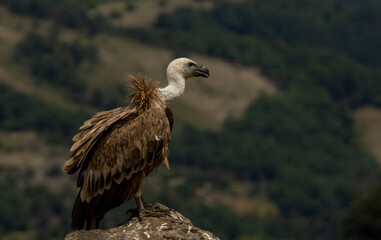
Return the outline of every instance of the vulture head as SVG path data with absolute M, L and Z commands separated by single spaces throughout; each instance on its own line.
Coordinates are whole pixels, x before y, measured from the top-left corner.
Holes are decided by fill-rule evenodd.
M 200 65 L 194 61 L 190 59 L 186 58 L 178 58 L 169 63 L 167 70 L 167 74 L 168 86 L 160 89 L 162 98 L 165 102 L 169 102 L 184 93 L 185 87 L 185 80 L 189 78 L 196 77 L 200 77 L 209 78 L 209 70 L 204 66 Z
M 206 78 L 209 77 L 209 70 L 205 67 L 201 65 L 199 65 L 194 61 L 190 59 L 186 58 L 178 58 L 174 60 L 168 65 L 167 71 L 167 75 L 169 76 L 173 74 L 179 74 L 185 79 L 187 79 L 193 77 L 202 77 Z

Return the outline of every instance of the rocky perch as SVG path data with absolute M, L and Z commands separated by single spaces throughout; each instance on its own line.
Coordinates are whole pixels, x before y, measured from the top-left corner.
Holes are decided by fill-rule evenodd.
M 144 216 L 142 220 L 135 216 L 131 216 L 126 222 L 119 226 L 106 230 L 98 229 L 85 231 L 83 230 L 70 233 L 65 238 L 65 240 L 131 240 L 171 239 L 176 240 L 218 240 L 220 239 L 208 231 L 202 230 L 194 226 L 191 221 L 179 213 L 161 204 L 157 203 L 151 207 L 147 208 L 152 214 Z

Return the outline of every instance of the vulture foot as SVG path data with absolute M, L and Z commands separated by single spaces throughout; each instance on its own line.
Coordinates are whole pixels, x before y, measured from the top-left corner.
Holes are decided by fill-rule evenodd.
M 130 209 L 126 212 L 132 216 L 130 217 L 136 217 L 141 221 L 145 218 L 152 217 L 159 218 L 164 216 L 162 215 L 170 215 L 170 209 L 166 207 L 164 208 L 163 209 L 163 205 L 156 203 L 155 205 L 149 204 L 144 204 L 143 208 L 139 209 L 138 208 Z

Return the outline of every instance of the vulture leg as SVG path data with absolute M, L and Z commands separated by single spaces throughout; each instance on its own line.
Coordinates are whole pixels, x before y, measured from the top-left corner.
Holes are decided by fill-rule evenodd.
M 144 218 L 147 217 L 157 217 L 161 216 L 160 212 L 155 211 L 156 209 L 150 204 L 146 204 L 143 199 L 142 196 L 142 189 L 143 181 L 142 181 L 139 187 L 139 188 L 138 192 L 134 195 L 134 200 L 135 198 L 137 208 L 135 209 L 130 209 L 126 212 L 129 214 L 131 214 L 138 217 L 140 221 Z
M 140 213 L 140 211 L 145 211 L 146 209 L 145 210 L 145 205 L 142 198 L 140 190 L 134 197 L 136 202 L 137 209 Z
M 138 212 L 144 211 L 145 209 L 142 197 L 142 192 L 143 180 L 145 176 L 144 177 L 144 172 L 143 174 L 143 178 L 140 183 L 138 190 L 135 195 L 134 197 L 135 199 Z
M 139 219 L 140 221 L 144 218 L 149 217 L 158 217 L 162 216 L 162 213 L 160 213 L 160 209 L 156 209 L 155 207 L 150 204 L 145 204 L 140 194 L 140 196 L 139 196 L 135 196 L 135 200 L 137 205 L 137 209 L 131 211 L 131 210 L 128 211 L 135 213 Z

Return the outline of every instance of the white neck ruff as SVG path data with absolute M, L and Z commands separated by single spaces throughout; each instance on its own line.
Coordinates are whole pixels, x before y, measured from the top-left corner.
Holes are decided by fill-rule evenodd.
M 183 94 L 185 89 L 185 78 L 179 73 L 175 73 L 171 71 L 167 71 L 168 86 L 167 84 L 167 86 L 163 88 L 159 88 L 160 91 L 162 96 L 161 96 L 163 101 L 167 103 L 171 102 L 173 100 Z

